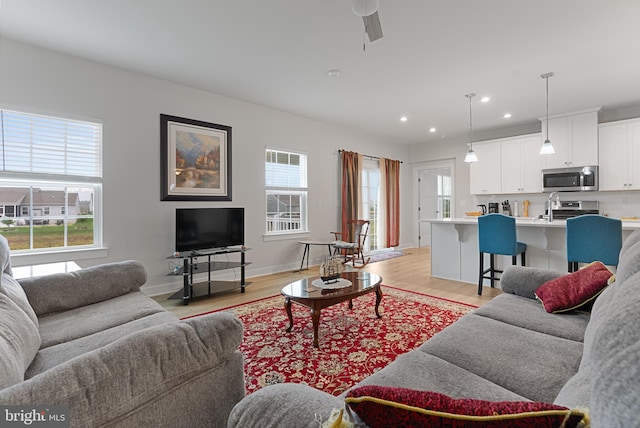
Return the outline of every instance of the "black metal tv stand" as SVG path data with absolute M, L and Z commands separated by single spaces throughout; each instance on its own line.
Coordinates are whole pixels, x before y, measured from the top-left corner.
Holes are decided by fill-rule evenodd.
M 227 291 L 234 288 L 235 281 L 211 280 L 211 272 L 236 268 L 240 268 L 240 287 L 241 293 L 245 292 L 246 281 L 245 274 L 245 267 L 251 263 L 245 261 L 245 253 L 251 249 L 244 247 L 242 248 L 220 248 L 173 255 L 167 258 L 182 260 L 182 266 L 177 266 L 168 276 L 182 275 L 183 279 L 183 289 L 178 291 L 169 297 L 169 299 L 182 299 L 185 306 L 188 305 L 189 301 L 194 298 L 206 296 L 212 296 L 216 291 Z M 234 254 L 240 252 L 240 261 L 224 261 L 216 260 L 215 256 L 223 254 Z M 206 281 L 194 282 L 194 276 L 200 274 L 208 274 Z M 206 261 L 200 261 L 199 258 L 206 258 Z

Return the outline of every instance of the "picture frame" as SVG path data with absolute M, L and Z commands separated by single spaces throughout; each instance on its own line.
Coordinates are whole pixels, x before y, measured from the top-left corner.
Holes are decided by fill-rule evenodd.
M 169 115 L 160 114 L 161 133 L 161 201 L 232 201 L 232 196 L 231 152 L 232 144 L 232 128 L 228 126 Z

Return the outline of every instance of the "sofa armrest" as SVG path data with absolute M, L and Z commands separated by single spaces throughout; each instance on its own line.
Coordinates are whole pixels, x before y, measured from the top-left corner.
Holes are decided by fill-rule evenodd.
M 504 271 L 500 279 L 500 286 L 503 292 L 533 299 L 535 299 L 535 291 L 544 283 L 553 279 L 566 275 L 566 272 L 562 272 L 543 269 L 530 267 L 514 266 L 508 266 Z
M 247 396 L 234 407 L 228 421 L 227 428 L 262 428 L 301 427 L 317 428 L 321 426 L 321 422 L 326 422 L 330 417 L 333 409 L 344 409 L 344 400 L 304 384 L 285 383 L 267 386 Z
M 24 290 L 31 305 L 35 312 L 39 316 L 50 313 L 64 311 L 100 302 L 136 291 L 146 282 L 147 274 L 142 264 L 136 261 L 130 260 L 98 265 L 82 269 L 74 272 L 53 274 L 37 277 L 20 279 L 19 282 Z
M 186 409 L 193 409 L 193 403 L 202 408 L 194 412 L 210 413 L 216 409 L 222 414 L 220 419 L 226 420 L 231 409 L 245 395 L 241 353 L 237 350 L 243 336 L 243 325 L 233 314 L 221 312 L 173 323 L 154 326 L 124 337 L 102 348 L 72 359 L 21 383 L 0 391 L 0 402 L 4 404 L 25 404 L 42 403 L 68 406 L 72 427 L 106 426 L 110 422 L 135 421 L 146 420 L 146 426 L 162 426 L 161 422 L 181 417 L 186 427 L 199 417 Z M 163 403 L 163 408 L 158 409 L 157 402 Z M 179 426 L 167 422 L 166 426 Z M 219 391 L 207 390 L 214 387 Z

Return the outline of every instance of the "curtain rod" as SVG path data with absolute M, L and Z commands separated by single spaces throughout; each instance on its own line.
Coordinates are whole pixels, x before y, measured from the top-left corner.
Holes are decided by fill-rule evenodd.
M 380 157 L 369 155 L 365 155 L 363 154 L 362 156 L 373 160 L 377 160 L 381 159 Z M 339 148 L 338 153 L 341 153 L 347 150 L 341 149 L 340 149 Z M 398 161 L 402 164 L 404 162 L 402 161 Z

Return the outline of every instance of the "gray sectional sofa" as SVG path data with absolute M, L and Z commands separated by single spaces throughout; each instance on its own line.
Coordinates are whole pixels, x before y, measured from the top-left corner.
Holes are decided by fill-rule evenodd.
M 559 314 L 546 313 L 533 292 L 543 283 L 566 273 L 514 266 L 504 272 L 501 282 L 503 293 L 434 336 L 419 348 L 401 356 L 393 363 L 363 381 L 359 385 L 384 385 L 439 392 L 457 398 L 470 398 L 499 401 L 541 401 L 569 407 L 590 409 L 591 427 L 640 427 L 640 230 L 627 237 L 623 245 L 615 281 L 596 299 L 591 311 L 575 311 Z M 344 396 L 335 397 L 302 384 L 279 384 L 264 388 L 244 398 L 232 411 L 227 427 L 318 427 L 318 421 L 327 421 L 333 409 L 344 408 Z
M 231 408 L 245 396 L 242 354 L 237 350 L 243 336 L 243 327 L 238 319 L 228 313 L 217 313 L 181 321 L 139 290 L 146 280 L 146 271 L 140 263 L 132 261 L 105 264 L 70 273 L 49 275 L 16 281 L 12 276 L 7 240 L 0 236 L 0 261 L 2 268 L 0 287 L 0 405 L 45 406 L 68 406 L 70 425 L 76 427 L 225 427 Z

